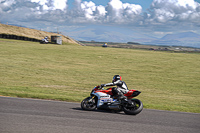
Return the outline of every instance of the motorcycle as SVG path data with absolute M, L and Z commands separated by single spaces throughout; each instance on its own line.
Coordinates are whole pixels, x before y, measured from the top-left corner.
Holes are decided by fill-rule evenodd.
M 48 44 L 49 43 L 47 39 L 42 39 L 40 42 L 40 44 Z
M 101 86 L 95 86 L 92 90 L 89 97 L 85 98 L 81 103 L 81 107 L 83 110 L 92 111 L 98 109 L 105 109 L 112 110 L 116 112 L 124 111 L 124 113 L 130 115 L 134 115 L 138 114 L 142 111 L 143 107 L 143 103 L 138 99 L 133 98 L 137 96 L 142 92 L 135 90 L 130 90 L 125 94 L 123 95 L 127 97 L 126 99 L 118 100 L 117 99 L 112 93 L 112 88 L 105 89 L 100 87 Z

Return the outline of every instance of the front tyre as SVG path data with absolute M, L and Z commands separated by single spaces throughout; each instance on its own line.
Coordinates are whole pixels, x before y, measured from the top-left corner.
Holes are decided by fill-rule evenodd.
M 143 103 L 138 99 L 131 99 L 131 101 L 124 104 L 123 107 L 124 113 L 130 115 L 134 115 L 138 114 L 142 111 L 143 107 Z
M 84 111 L 85 110 L 91 111 L 96 109 L 96 104 L 97 106 L 95 99 L 91 97 L 88 97 L 84 99 L 81 103 L 81 107 Z

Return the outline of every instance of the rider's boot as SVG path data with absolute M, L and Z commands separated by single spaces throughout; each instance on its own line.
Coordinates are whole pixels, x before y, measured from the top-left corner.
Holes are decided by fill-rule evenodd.
M 127 99 L 127 97 L 122 94 L 124 93 L 120 92 L 119 91 L 117 99 L 118 101 Z

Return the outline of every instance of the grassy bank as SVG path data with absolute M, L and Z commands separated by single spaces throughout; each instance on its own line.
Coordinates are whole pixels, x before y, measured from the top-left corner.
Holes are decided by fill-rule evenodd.
M 187 112 L 193 112 L 200 113 L 200 54 L 171 53 L 167 52 L 148 51 L 128 49 L 92 47 L 86 46 L 88 47 L 66 44 L 68 45 L 43 45 L 38 43 L 12 40 L 0 39 L 0 95 L 34 98 L 62 100 L 80 102 L 84 97 L 88 96 L 93 87 L 99 84 L 111 82 L 112 78 L 115 74 L 120 74 L 130 89 L 136 89 L 142 92 L 138 98 L 143 102 L 145 108 L 180 111 Z
M 14 35 L 26 37 L 38 39 L 40 40 L 47 36 L 48 36 L 49 40 L 51 39 L 51 36 L 62 36 L 62 40 L 65 44 L 66 41 L 66 43 L 70 43 L 77 44 L 77 42 L 76 42 L 72 39 L 68 37 L 63 35 L 50 32 L 43 31 L 39 30 L 33 29 L 22 27 L 15 26 L 3 24 L 0 23 L 0 34 L 3 34 Z

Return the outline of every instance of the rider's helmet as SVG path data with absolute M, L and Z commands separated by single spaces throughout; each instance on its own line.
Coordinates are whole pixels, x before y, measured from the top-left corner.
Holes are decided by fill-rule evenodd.
M 113 78 L 112 82 L 115 82 L 119 80 L 122 80 L 122 77 L 119 75 L 115 75 Z

